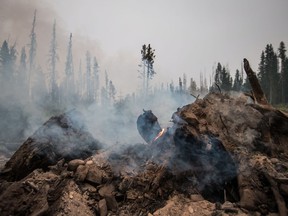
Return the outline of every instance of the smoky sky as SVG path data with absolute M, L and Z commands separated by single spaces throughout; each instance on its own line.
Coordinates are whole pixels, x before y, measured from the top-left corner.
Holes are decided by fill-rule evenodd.
M 241 62 L 244 57 L 249 60 L 253 68 L 257 70 L 261 52 L 268 43 L 272 43 L 275 50 L 278 49 L 280 41 L 288 42 L 288 29 L 286 28 L 288 1 L 284 0 L 255 0 L 233 1 L 225 0 L 209 1 L 183 0 L 177 1 L 157 0 L 138 1 L 126 0 L 117 1 L 85 0 L 81 1 L 67 0 L 50 1 L 46 0 L 25 0 L 21 1 L 11 0 L 0 0 L 0 37 L 1 41 L 8 38 L 12 42 L 16 41 L 19 46 L 28 45 L 34 9 L 37 9 L 37 38 L 39 50 L 38 57 L 44 70 L 47 57 L 54 18 L 57 22 L 57 32 L 59 55 L 59 67 L 64 64 L 66 49 L 70 31 L 73 35 L 73 43 L 74 67 L 78 68 L 80 57 L 84 61 L 86 49 L 90 49 L 91 54 L 96 56 L 99 62 L 102 75 L 100 79 L 104 80 L 104 71 L 106 70 L 118 90 L 118 95 L 134 91 L 140 86 L 137 71 L 141 58 L 140 51 L 143 44 L 150 44 L 156 50 L 155 69 L 157 73 L 153 81 L 154 85 L 173 81 L 177 82 L 178 78 L 185 73 L 188 78 L 192 77 L 199 82 L 200 72 L 207 76 L 208 83 L 214 66 L 218 62 L 229 67 L 231 74 L 241 67 Z

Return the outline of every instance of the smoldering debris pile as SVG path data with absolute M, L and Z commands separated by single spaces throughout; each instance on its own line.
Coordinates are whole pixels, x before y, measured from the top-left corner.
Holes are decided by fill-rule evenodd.
M 163 131 L 151 111 L 146 111 L 137 119 L 138 131 L 147 143 L 101 149 L 101 145 L 85 129 L 79 118 L 71 120 L 67 114 L 52 118 L 46 123 L 27 140 L 6 164 L 1 176 L 0 197 L 0 215 L 165 215 L 287 215 L 288 189 L 288 119 L 286 114 L 272 108 L 256 104 L 247 96 L 240 94 L 236 96 L 218 93 L 211 93 L 202 99 L 198 99 L 193 103 L 178 109 L 172 116 L 173 126 Z M 58 125 L 55 130 L 53 126 Z M 72 146 L 68 147 L 72 141 Z

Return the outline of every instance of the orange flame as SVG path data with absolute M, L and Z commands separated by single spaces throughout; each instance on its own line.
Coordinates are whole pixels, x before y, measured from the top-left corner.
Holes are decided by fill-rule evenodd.
M 163 128 L 153 140 L 153 142 L 154 142 L 164 134 L 165 129 Z

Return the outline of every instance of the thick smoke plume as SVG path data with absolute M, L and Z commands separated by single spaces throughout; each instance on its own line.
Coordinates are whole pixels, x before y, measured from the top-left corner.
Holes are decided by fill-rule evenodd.
M 102 89 L 98 88 L 98 101 L 88 103 L 83 100 L 83 91 L 80 96 L 80 101 L 75 102 L 75 98 L 60 98 L 67 102 L 56 109 L 56 105 L 52 103 L 47 94 L 49 76 L 49 52 L 52 34 L 53 21 L 56 21 L 57 48 L 57 64 L 56 75 L 58 84 L 62 82 L 69 38 L 69 33 L 53 9 L 47 5 L 35 0 L 25 2 L 13 0 L 1 0 L 0 15 L 0 41 L 1 45 L 6 39 L 10 50 L 13 46 L 17 52 L 14 68 L 0 70 L 10 75 L 9 81 L 1 73 L 0 78 L 1 83 L 0 88 L 0 116 L 1 120 L 0 127 L 0 151 L 8 156 L 13 152 L 46 121 L 52 116 L 74 109 L 80 110 L 86 118 L 86 125 L 95 138 L 107 144 L 107 147 L 139 143 L 144 143 L 137 130 L 136 123 L 137 118 L 143 109 L 154 111 L 162 128 L 170 127 L 172 114 L 180 107 L 195 100 L 189 94 L 171 93 L 169 88 L 152 89 L 152 84 L 148 95 L 144 95 L 140 92 L 114 99 L 107 102 L 100 101 Z M 109 68 L 117 68 L 121 71 L 121 65 L 114 57 L 110 59 L 105 57 L 101 48 L 96 42 L 73 33 L 73 63 L 75 81 L 80 82 L 78 75 L 80 69 L 83 76 L 86 69 L 85 54 L 88 49 L 91 54 L 91 58 L 95 56 L 100 64 L 100 84 L 104 85 L 104 96 L 108 94 L 107 85 L 104 73 L 105 68 L 101 67 L 101 62 L 108 63 Z M 22 79 L 24 69 L 20 63 L 22 46 L 26 51 L 26 74 L 29 70 L 29 60 L 30 38 L 33 16 L 36 9 L 36 24 L 35 28 L 37 44 L 35 67 L 39 76 L 33 80 L 35 94 L 32 98 L 27 94 L 28 90 L 25 86 L 26 79 Z M 132 82 L 136 82 L 137 72 L 137 63 L 132 59 L 135 64 L 135 80 L 125 79 L 127 86 Z M 123 77 L 118 75 L 113 83 L 123 83 Z M 82 59 L 82 68 L 78 67 Z M 77 91 L 77 86 L 70 90 Z M 117 94 L 122 94 L 120 89 Z M 119 56 L 123 61 L 123 55 Z M 130 60 L 124 58 L 125 62 Z

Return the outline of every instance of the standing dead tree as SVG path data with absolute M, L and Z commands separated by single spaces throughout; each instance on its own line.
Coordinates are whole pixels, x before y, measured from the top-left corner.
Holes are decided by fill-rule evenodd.
M 264 93 L 258 80 L 256 74 L 251 68 L 249 62 L 245 57 L 244 59 L 244 68 L 251 86 L 252 88 L 253 95 L 254 99 L 258 104 L 263 105 L 269 105 L 269 104 Z

